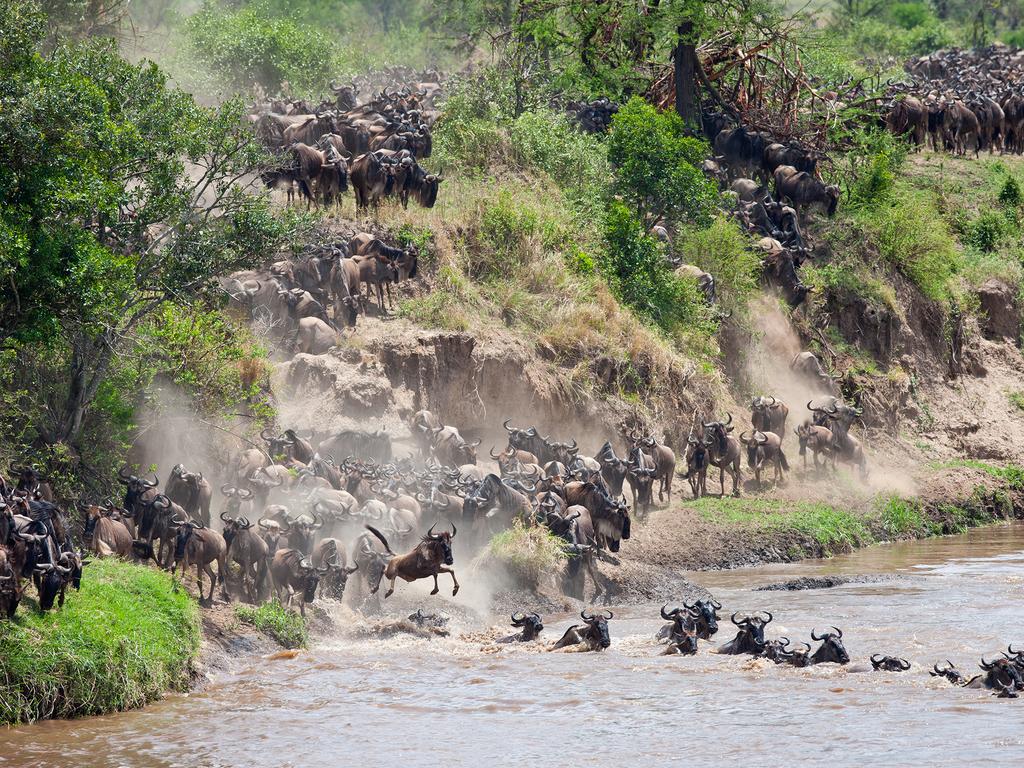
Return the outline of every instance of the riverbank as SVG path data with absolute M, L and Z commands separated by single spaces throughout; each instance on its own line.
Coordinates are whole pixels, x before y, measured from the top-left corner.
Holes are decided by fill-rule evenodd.
M 1024 469 L 1014 465 L 1001 466 L 977 461 L 955 461 L 930 466 L 915 477 L 916 493 L 902 494 L 859 487 L 855 479 L 842 473 L 812 488 L 806 478 L 757 497 L 687 499 L 653 511 L 647 519 L 634 526 L 633 538 L 624 545 L 621 567 L 600 567 L 619 590 L 617 600 L 624 602 L 649 599 L 667 599 L 677 596 L 684 572 L 727 569 L 827 557 L 881 543 L 955 534 L 999 521 L 1024 518 Z
M 80 592 L 69 594 L 63 609 L 39 614 L 33 599 L 26 597 L 14 621 L 0 621 L 0 724 L 11 724 L 47 718 L 65 718 L 109 713 L 139 707 L 171 691 L 187 691 L 196 679 L 201 640 L 199 610 L 193 599 L 165 573 L 149 567 L 109 559 L 92 561 L 86 568 Z

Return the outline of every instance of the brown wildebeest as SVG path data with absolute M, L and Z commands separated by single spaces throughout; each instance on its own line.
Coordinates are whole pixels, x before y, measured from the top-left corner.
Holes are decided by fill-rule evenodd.
M 327 570 L 326 566 L 320 569 L 314 568 L 310 560 L 294 549 L 279 549 L 273 556 L 270 568 L 279 601 L 286 606 L 290 606 L 292 598 L 297 592 L 301 593 L 300 614 L 304 616 L 305 603 L 314 601 L 320 578 Z
M 775 170 L 774 177 L 776 196 L 779 200 L 787 199 L 791 201 L 798 214 L 807 206 L 819 204 L 825 207 L 827 216 L 831 217 L 835 214 L 840 195 L 839 186 L 831 185 L 826 185 L 808 173 L 799 171 L 792 166 L 782 165 Z
M 434 587 L 430 594 L 436 594 L 440 591 L 436 580 L 440 573 L 450 573 L 453 580 L 453 597 L 457 594 L 460 588 L 454 570 L 449 567 L 454 563 L 451 546 L 451 539 L 458 533 L 454 524 L 452 533 L 444 532 L 434 535 L 432 526 L 416 547 L 410 552 L 404 555 L 396 555 L 381 532 L 367 524 L 366 529 L 376 537 L 383 545 L 387 554 L 391 556 L 383 574 L 389 581 L 389 588 L 385 595 L 385 599 L 394 593 L 396 579 L 400 578 L 409 583 L 423 578 L 434 577 Z
M 133 537 L 127 526 L 118 520 L 112 518 L 115 510 L 94 505 L 84 507 L 87 517 L 84 533 L 84 537 L 90 542 L 89 547 L 98 557 L 118 556 L 127 558 L 131 554 Z
M 831 457 L 833 469 L 835 468 L 835 455 L 833 449 L 834 436 L 831 430 L 824 426 L 811 424 L 809 420 L 802 425 L 798 426 L 795 431 L 799 441 L 800 454 L 803 458 L 803 468 L 806 469 L 806 453 L 808 448 L 812 451 L 815 470 L 819 469 L 819 454 L 824 454 L 825 458 L 822 464 L 826 464 Z
M 720 495 L 724 497 L 724 476 L 726 472 L 730 473 L 733 483 L 732 496 L 739 497 L 739 484 L 741 472 L 741 452 L 740 443 L 735 436 L 727 434 L 733 430 L 731 414 L 727 414 L 728 418 L 726 422 L 701 422 L 704 430 L 703 441 L 709 451 L 709 465 L 720 468 Z
M 213 595 L 219 577 L 222 597 L 225 601 L 231 602 L 226 586 L 226 565 L 227 543 L 221 534 L 194 521 L 183 518 L 175 518 L 172 522 L 178 526 L 170 569 L 173 574 L 180 562 L 183 577 L 188 565 L 195 565 L 199 594 L 200 605 L 212 605 Z M 203 599 L 203 571 L 209 575 L 211 582 L 210 593 L 207 598 Z M 214 572 L 211 565 L 215 560 L 218 564 L 218 572 Z
M 266 578 L 269 548 L 265 540 L 253 529 L 248 519 L 242 516 L 236 518 L 226 517 L 226 511 L 220 514 L 220 518 L 224 523 L 223 535 L 227 546 L 226 560 L 239 564 L 240 570 L 240 583 L 241 593 L 254 603 L 258 600 Z

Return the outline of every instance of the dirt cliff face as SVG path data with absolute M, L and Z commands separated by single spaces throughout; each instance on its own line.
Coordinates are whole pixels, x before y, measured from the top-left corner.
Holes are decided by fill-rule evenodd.
M 617 393 L 622 373 L 620 362 L 596 357 L 590 367 L 594 380 L 585 392 L 573 383 L 573 370 L 561 367 L 512 335 L 500 331 L 481 334 L 427 330 L 400 319 L 361 318 L 355 333 L 344 336 L 344 344 L 323 355 L 300 354 L 277 362 L 273 379 L 281 423 L 303 430 L 326 432 L 348 428 L 383 429 L 411 450 L 406 422 L 415 410 L 426 407 L 447 423 L 458 427 L 467 438 L 483 437 L 482 456 L 492 444 L 500 450 L 507 439 L 501 425 L 506 418 L 518 425 L 535 425 L 544 433 L 563 439 L 576 438 L 585 451 L 594 451 L 606 440 L 616 436 L 621 421 L 634 407 Z M 649 414 L 657 414 L 657 428 L 675 439 L 685 439 L 695 400 L 711 394 L 686 372 L 638 371 L 629 372 L 633 376 L 659 377 L 658 387 L 664 394 L 643 403 Z

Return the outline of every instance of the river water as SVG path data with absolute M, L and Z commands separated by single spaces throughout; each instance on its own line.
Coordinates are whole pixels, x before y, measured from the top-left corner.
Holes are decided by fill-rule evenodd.
M 594 765 L 710 764 L 871 766 L 1024 765 L 1024 700 L 999 700 L 986 691 L 956 689 L 926 673 L 934 662 L 951 658 L 965 674 L 974 674 L 981 654 L 994 655 L 1010 641 L 1024 647 L 1021 590 L 1024 583 L 1024 524 L 979 529 L 963 536 L 872 548 L 832 560 L 690 575 L 730 610 L 771 610 L 776 617 L 766 634 L 808 640 L 812 627 L 841 626 L 853 665 L 792 669 L 749 658 L 712 655 L 706 643 L 696 657 L 661 657 L 652 635 L 662 623 L 653 605 L 618 608 L 610 625 L 613 647 L 601 654 L 544 653 L 518 646 L 495 652 L 482 641 L 461 636 L 430 641 L 407 638 L 329 641 L 291 660 L 260 661 L 190 696 L 174 696 L 137 712 L 70 722 L 41 723 L 0 732 L 0 766 L 274 767 L 396 763 L 403 766 Z M 753 587 L 799 576 L 885 574 L 890 580 L 797 592 L 752 592 Z M 873 652 L 907 657 L 915 666 L 907 673 L 856 672 Z M 573 616 L 546 617 L 546 639 L 555 640 Z M 730 639 L 732 627 L 725 617 L 716 641 Z

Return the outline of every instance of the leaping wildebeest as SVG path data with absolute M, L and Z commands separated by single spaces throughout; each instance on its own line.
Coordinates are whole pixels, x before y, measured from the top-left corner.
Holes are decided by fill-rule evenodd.
M 365 528 L 380 541 L 390 558 L 384 570 L 383 576 L 389 580 L 389 587 L 385 595 L 385 599 L 394 593 L 396 580 L 400 578 L 409 583 L 417 580 L 430 577 L 434 578 L 434 587 L 430 594 L 437 594 L 439 590 L 437 578 L 440 573 L 450 573 L 453 581 L 453 597 L 457 594 L 460 587 L 453 569 L 449 567 L 454 563 L 451 541 L 458 531 L 453 524 L 451 535 L 446 531 L 434 535 L 432 526 L 416 547 L 409 553 L 402 555 L 395 554 L 383 534 L 372 526 L 366 524 Z M 379 584 L 371 591 L 375 593 L 379 588 Z

